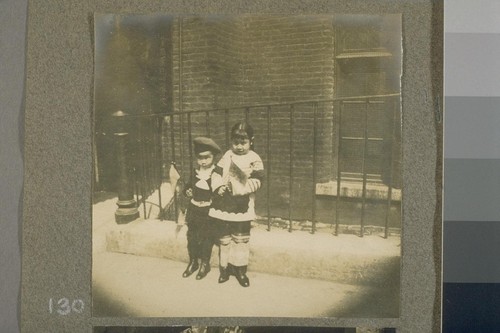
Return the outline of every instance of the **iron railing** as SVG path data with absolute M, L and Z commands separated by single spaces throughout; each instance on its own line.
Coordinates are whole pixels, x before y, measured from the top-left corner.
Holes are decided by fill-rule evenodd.
M 373 196 L 369 196 L 368 184 L 375 183 L 383 184 L 385 198 L 375 196 L 378 201 L 385 200 L 385 221 L 383 225 L 385 238 L 389 233 L 390 210 L 395 201 L 393 194 L 395 180 L 400 178 L 400 174 L 394 174 L 393 166 L 399 161 L 398 137 L 397 130 L 400 125 L 400 93 L 392 94 L 338 98 L 330 100 L 317 100 L 204 110 L 197 110 L 159 114 L 127 115 L 127 121 L 132 124 L 133 138 L 132 150 L 135 190 L 137 202 L 142 204 L 144 217 L 148 216 L 146 198 L 157 190 L 160 217 L 164 217 L 163 207 L 171 207 L 177 218 L 179 206 L 175 195 L 169 204 L 162 202 L 161 186 L 169 177 L 168 169 L 173 166 L 186 181 L 194 166 L 192 141 L 195 136 L 210 136 L 228 149 L 230 141 L 229 130 L 233 121 L 245 119 L 256 127 L 256 140 L 260 145 L 256 149 L 264 161 L 267 179 L 257 199 L 257 209 L 267 220 L 267 229 L 271 230 L 273 219 L 286 217 L 288 231 L 294 230 L 294 203 L 305 199 L 302 193 L 300 199 L 296 197 L 297 188 L 311 195 L 309 217 L 302 216 L 297 219 L 310 220 L 310 230 L 313 234 L 317 230 L 318 216 L 318 182 L 327 178 L 334 179 L 336 187 L 331 196 L 335 197 L 335 212 L 326 222 L 324 213 L 320 223 L 328 223 L 334 230 L 334 234 L 339 234 L 339 227 L 342 223 L 341 206 L 343 202 L 362 202 L 359 220 L 359 236 L 365 235 L 367 203 L 373 201 Z M 273 212 L 273 186 L 279 186 L 288 191 L 286 212 Z M 351 182 L 361 183 L 361 193 L 353 198 L 343 194 L 342 183 L 346 184 L 349 176 Z M 384 175 L 378 174 L 369 158 L 389 160 L 385 167 L 379 168 Z M 383 155 L 377 157 L 370 149 L 375 150 L 377 143 L 390 147 Z M 303 166 L 299 171 L 298 164 L 304 163 L 304 156 L 311 159 L 309 175 Z M 294 152 L 301 149 L 302 155 L 294 159 Z M 286 164 L 287 168 L 280 167 L 275 171 L 277 163 Z M 288 161 L 282 161 L 287 151 Z M 378 126 L 378 135 L 372 130 Z M 329 134 L 332 142 L 327 143 Z M 272 179 L 277 175 L 279 182 Z M 309 189 L 304 191 L 306 184 Z

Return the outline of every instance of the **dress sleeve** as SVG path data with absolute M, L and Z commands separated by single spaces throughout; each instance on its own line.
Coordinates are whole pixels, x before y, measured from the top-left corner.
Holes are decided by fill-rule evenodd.
M 251 164 L 252 168 L 252 171 L 249 178 L 252 179 L 257 179 L 261 181 L 261 183 L 264 179 L 265 175 L 264 166 L 262 160 L 259 155 L 255 154 L 255 156 L 254 160 Z

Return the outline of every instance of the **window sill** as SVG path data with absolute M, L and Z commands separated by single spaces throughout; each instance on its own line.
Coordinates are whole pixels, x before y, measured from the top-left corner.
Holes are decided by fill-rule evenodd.
M 340 192 L 340 196 L 350 198 L 362 198 L 363 190 L 363 183 L 360 181 L 341 181 Z M 387 200 L 388 198 L 389 187 L 385 184 L 367 183 L 366 186 L 366 199 Z M 316 195 L 331 196 L 337 197 L 337 181 L 331 181 L 326 183 L 317 183 L 315 193 Z M 391 193 L 391 201 L 401 201 L 401 190 L 399 189 L 392 188 Z

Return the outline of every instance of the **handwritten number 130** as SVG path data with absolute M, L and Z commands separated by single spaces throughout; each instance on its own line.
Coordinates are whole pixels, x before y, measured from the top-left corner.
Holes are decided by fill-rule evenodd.
M 62 298 L 56 301 L 51 298 L 49 300 L 49 314 L 56 313 L 60 315 L 67 315 L 73 312 L 78 313 L 82 313 L 84 309 L 84 302 L 80 299 L 76 299 L 71 302 L 68 298 Z

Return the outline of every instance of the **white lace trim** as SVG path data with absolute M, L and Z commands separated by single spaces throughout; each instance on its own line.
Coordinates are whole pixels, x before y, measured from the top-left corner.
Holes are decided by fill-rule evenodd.
M 212 208 L 210 208 L 209 212 L 209 216 L 212 217 L 229 222 L 236 222 L 251 221 L 255 219 L 255 213 L 251 211 L 248 211 L 244 213 L 231 213 L 219 210 Z

